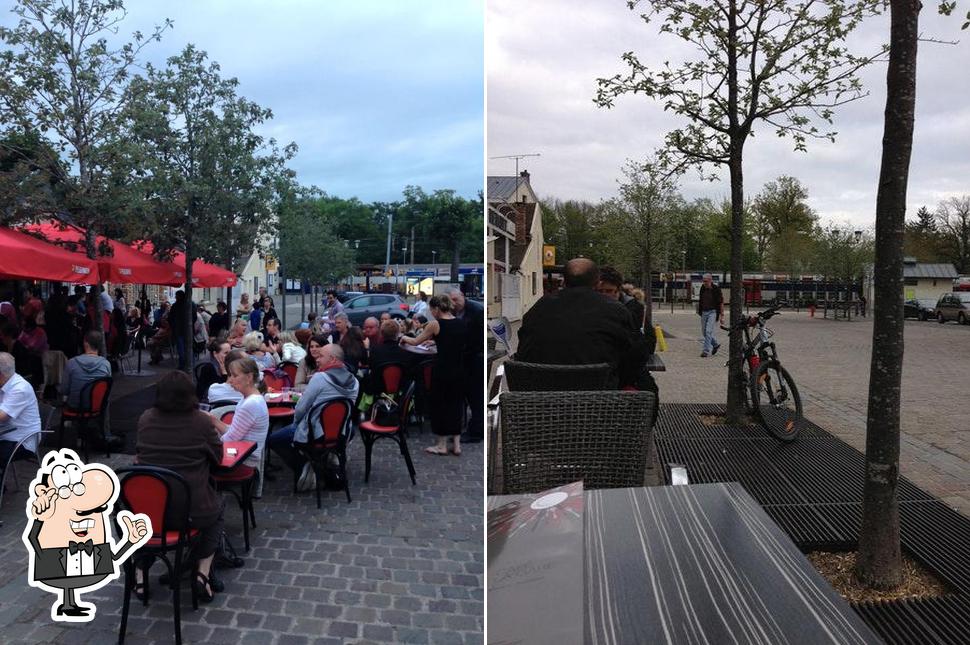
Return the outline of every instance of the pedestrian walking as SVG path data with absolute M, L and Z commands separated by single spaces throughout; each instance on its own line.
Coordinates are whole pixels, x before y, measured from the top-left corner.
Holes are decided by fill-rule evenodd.
M 710 273 L 704 273 L 703 281 L 699 294 L 697 313 L 701 316 L 702 322 L 703 347 L 701 357 L 705 357 L 716 354 L 720 346 L 715 336 L 716 324 L 723 316 L 723 297 L 720 287 L 714 284 Z

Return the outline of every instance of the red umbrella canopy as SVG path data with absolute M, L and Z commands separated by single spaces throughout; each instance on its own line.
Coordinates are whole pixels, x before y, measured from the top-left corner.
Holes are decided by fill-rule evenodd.
M 157 261 L 150 255 L 123 243 L 98 236 L 96 243 L 100 244 L 106 241 L 113 251 L 113 255 L 109 257 L 101 257 L 97 259 L 102 281 L 108 281 L 115 284 L 154 284 L 170 286 L 178 286 L 184 283 L 184 269 L 176 264 Z M 75 253 L 85 257 L 84 247 L 85 233 L 84 229 L 52 223 L 27 226 L 27 230 L 38 232 L 49 240 L 77 244 L 79 250 Z
M 234 287 L 237 283 L 237 277 L 233 272 L 223 268 L 197 259 L 193 264 L 193 288 Z M 179 251 L 175 251 L 172 262 L 183 271 L 185 266 L 185 254 Z M 153 247 L 151 242 L 140 241 L 132 245 L 146 253 L 153 253 Z M 184 283 L 184 274 L 181 282 Z
M 0 276 L 11 279 L 38 279 L 90 285 L 101 283 L 97 261 L 95 261 L 58 247 L 16 230 L 4 228 L 0 228 Z

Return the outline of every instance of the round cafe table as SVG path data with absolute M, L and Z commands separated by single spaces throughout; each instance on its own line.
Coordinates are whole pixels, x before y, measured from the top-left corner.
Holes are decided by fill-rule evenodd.
M 400 346 L 404 350 L 414 354 L 428 356 L 432 356 L 437 354 L 437 350 L 436 345 L 431 344 L 431 345 L 424 344 L 420 345 L 411 345 L 402 343 Z

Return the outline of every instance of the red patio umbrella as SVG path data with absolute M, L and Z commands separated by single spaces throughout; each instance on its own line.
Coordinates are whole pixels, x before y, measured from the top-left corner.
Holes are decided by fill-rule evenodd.
M 38 279 L 92 285 L 100 282 L 99 267 L 95 261 L 58 247 L 16 230 L 0 227 L 0 276 L 10 279 Z
M 171 286 L 178 286 L 184 283 L 185 277 L 183 268 L 174 263 L 159 262 L 151 256 L 121 242 L 98 236 L 97 241 L 98 245 L 106 239 L 114 254 L 109 257 L 100 257 L 96 260 L 100 270 L 101 280 L 117 284 L 153 284 Z M 62 225 L 53 223 L 26 226 L 26 230 L 39 233 L 49 240 L 78 244 L 78 251 L 73 254 L 86 257 L 84 246 L 85 230 L 79 227 Z
M 193 288 L 230 287 L 236 286 L 237 277 L 233 272 L 218 266 L 196 259 L 193 265 Z M 184 270 L 185 264 L 185 254 L 179 251 L 174 253 L 172 261 L 180 270 Z M 153 246 L 150 242 L 140 241 L 131 245 L 135 248 L 149 254 L 153 252 Z M 184 274 L 182 280 L 184 284 Z

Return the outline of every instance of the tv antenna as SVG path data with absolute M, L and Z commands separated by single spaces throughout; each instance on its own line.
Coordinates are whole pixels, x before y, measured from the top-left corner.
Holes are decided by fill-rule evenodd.
M 528 154 L 511 155 L 490 157 L 490 159 L 515 159 L 515 172 L 516 186 L 515 190 L 517 195 L 521 180 L 519 172 L 519 160 L 528 157 L 540 157 L 541 153 L 530 153 Z
M 519 160 L 528 157 L 539 157 L 542 155 L 539 153 L 533 153 L 529 154 L 510 155 L 502 156 L 498 156 L 490 157 L 490 159 L 515 159 L 515 173 L 516 177 L 519 177 Z

